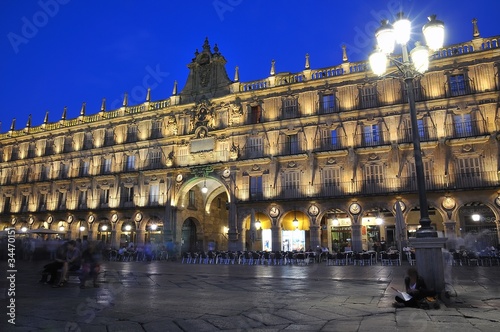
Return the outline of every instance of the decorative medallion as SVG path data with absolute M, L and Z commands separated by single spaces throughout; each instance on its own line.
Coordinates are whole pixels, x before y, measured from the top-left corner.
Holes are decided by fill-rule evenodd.
M 136 222 L 140 222 L 141 221 L 143 217 L 141 213 L 139 211 L 135 216 L 135 218 L 134 218 Z
M 274 206 L 275 207 L 271 207 L 269 214 L 272 218 L 277 218 L 275 217 L 279 216 L 280 212 L 279 208 L 278 208 Z
M 308 212 L 311 216 L 317 216 L 319 213 L 319 208 L 315 205 L 313 204 L 309 207 Z
M 70 225 L 72 223 L 74 219 L 73 215 L 69 215 L 67 219 L 67 221 Z
M 297 166 L 296 162 L 292 161 L 291 160 L 288 164 L 288 167 L 291 168 L 295 168 Z
M 350 214 L 351 213 L 355 215 L 359 214 L 361 211 L 361 206 L 357 203 L 356 202 L 352 203 L 349 207 Z
M 51 224 L 53 221 L 53 216 L 48 216 L 47 221 L 48 224 Z
M 442 204 L 443 208 L 450 210 L 454 208 L 455 208 L 456 204 L 455 199 L 454 199 L 451 197 L 447 197 L 443 200 Z

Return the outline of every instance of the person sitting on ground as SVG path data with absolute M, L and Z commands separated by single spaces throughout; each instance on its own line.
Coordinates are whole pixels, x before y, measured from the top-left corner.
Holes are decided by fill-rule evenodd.
M 423 277 L 420 276 L 415 268 L 409 268 L 407 271 L 407 275 L 405 278 L 405 291 L 411 298 L 404 299 L 400 293 L 395 298 L 395 302 L 393 304 L 394 307 L 419 307 L 419 302 L 426 297 L 431 296 L 435 296 L 435 292 L 428 289 L 424 280 Z
M 100 266 L 99 262 L 100 260 L 100 256 L 99 252 L 96 247 L 96 244 L 91 243 L 93 244 L 89 244 L 88 249 L 84 250 L 81 256 L 82 266 L 82 272 L 80 276 L 80 288 L 84 290 L 86 282 L 91 276 L 92 278 L 94 287 L 97 288 L 100 286 L 97 283 L 97 277 L 100 271 Z
M 58 270 L 63 268 L 66 257 L 67 252 L 68 242 L 66 242 L 61 245 L 55 250 L 55 254 L 54 261 L 50 263 L 45 265 L 42 273 L 42 277 L 39 283 L 55 284 L 57 277 Z M 50 275 L 50 280 L 47 279 Z
M 66 259 L 65 259 L 62 271 L 61 278 L 58 284 L 53 287 L 61 287 L 67 283 L 67 278 L 68 272 L 72 271 L 76 271 L 80 269 L 81 265 L 81 253 L 76 246 L 76 241 L 72 240 L 68 242 L 67 246 Z

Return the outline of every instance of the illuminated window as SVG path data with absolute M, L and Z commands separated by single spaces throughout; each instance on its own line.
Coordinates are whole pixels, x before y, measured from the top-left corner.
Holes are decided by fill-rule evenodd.
M 249 177 L 250 187 L 250 197 L 254 199 L 258 199 L 262 198 L 263 194 L 263 187 L 262 176 L 251 176 Z

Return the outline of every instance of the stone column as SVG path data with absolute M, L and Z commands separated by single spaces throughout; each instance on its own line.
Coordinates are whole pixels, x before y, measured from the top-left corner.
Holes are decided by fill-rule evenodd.
M 110 247 L 116 249 L 117 249 L 119 245 L 117 238 L 117 233 L 115 228 L 113 228 L 110 233 Z
M 89 242 L 94 240 L 94 236 L 93 232 L 94 233 L 92 229 L 92 225 L 91 224 L 88 228 L 88 232 L 87 237 L 88 235 L 88 240 Z
M 361 229 L 361 225 L 356 223 L 351 225 L 352 231 L 352 238 L 351 242 L 352 250 L 358 252 L 362 251 L 362 240 Z
M 424 279 L 428 288 L 433 289 L 441 296 L 445 292 L 444 269 L 444 264 L 442 249 L 448 238 L 440 238 L 430 237 L 428 238 L 409 238 L 410 244 L 415 250 L 417 271 Z
M 276 218 L 273 218 L 273 225 L 271 226 L 272 234 L 272 251 L 280 251 L 283 249 L 281 248 L 282 242 L 282 230 L 280 226 L 277 222 Z
M 456 238 L 457 240 L 456 233 L 456 222 L 452 220 L 448 220 L 448 221 L 443 222 L 443 224 L 445 232 L 445 237 L 449 239 L 446 243 L 446 247 L 448 250 L 453 249 L 457 249 L 456 246 Z
M 320 230 L 320 226 L 316 225 L 311 225 L 310 228 L 310 246 L 314 251 L 321 243 Z M 311 217 L 314 219 L 315 219 L 315 217 Z
M 136 232 L 136 246 L 143 245 L 144 245 L 144 230 L 140 229 L 137 229 Z

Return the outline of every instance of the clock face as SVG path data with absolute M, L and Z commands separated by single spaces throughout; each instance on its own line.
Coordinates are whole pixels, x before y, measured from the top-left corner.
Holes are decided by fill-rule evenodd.
M 95 217 L 92 215 L 91 214 L 88 218 L 89 223 L 92 223 L 94 221 Z
M 47 221 L 49 224 L 52 223 L 53 219 L 52 215 L 51 217 L 50 215 L 47 219 Z
M 230 171 L 229 169 L 225 169 L 222 174 L 224 178 L 225 177 L 226 178 L 230 176 Z
M 118 215 L 115 213 L 114 213 L 111 218 L 112 221 L 115 222 L 118 220 Z
M 34 217 L 30 216 L 29 219 L 29 224 L 33 224 L 34 222 Z
M 359 204 L 357 203 L 352 203 L 349 208 L 349 211 L 353 214 L 359 214 L 361 210 L 361 208 Z
M 319 208 L 315 205 L 311 205 L 308 210 L 309 214 L 314 216 L 318 215 L 319 211 Z
M 68 223 L 72 223 L 73 219 L 73 217 L 71 214 L 69 217 L 68 215 L 67 221 Z
M 137 221 L 141 221 L 142 219 L 142 214 L 141 213 L 137 213 L 135 217 L 136 222 Z
M 181 182 L 183 179 L 183 175 L 182 174 L 178 174 L 176 178 L 177 183 L 178 182 Z
M 272 207 L 270 210 L 269 215 L 270 213 L 270 216 L 274 218 L 278 216 L 280 212 L 280 210 L 276 207 Z
M 15 217 L 11 219 L 11 224 L 14 225 L 16 224 L 17 220 Z

